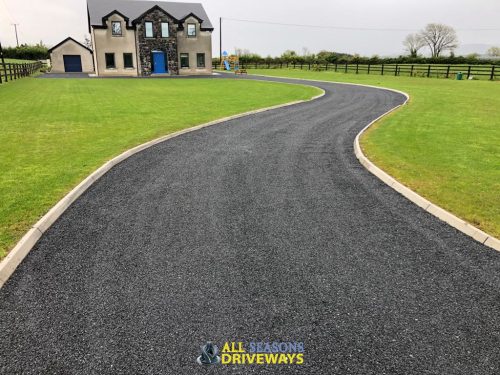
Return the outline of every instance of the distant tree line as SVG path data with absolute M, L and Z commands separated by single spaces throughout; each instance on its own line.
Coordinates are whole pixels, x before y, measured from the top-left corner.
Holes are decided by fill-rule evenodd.
M 428 57 L 419 56 L 415 57 L 410 56 L 388 57 L 382 57 L 375 55 L 370 57 L 327 51 L 322 51 L 316 54 L 299 55 L 297 52 L 289 50 L 284 52 L 281 56 L 275 57 L 268 56 L 264 57 L 254 53 L 246 53 L 238 55 L 240 64 L 269 63 L 270 64 L 327 64 L 381 64 L 448 64 L 452 65 L 463 64 L 469 65 L 484 64 L 491 64 L 500 65 L 500 60 L 496 59 L 487 59 L 481 58 L 476 54 L 465 56 L 456 56 L 452 54 L 450 56 Z M 219 58 L 213 58 L 213 64 L 219 64 Z
M 403 42 L 408 55 L 396 57 L 380 57 L 376 55 L 369 57 L 329 51 L 322 51 L 316 54 L 309 53 L 308 49 L 304 48 L 301 54 L 291 50 L 285 51 L 281 56 L 275 57 L 268 56 L 264 57 L 244 49 L 236 48 L 235 53 L 239 57 L 240 63 L 245 64 L 259 63 L 282 64 L 353 64 L 462 64 L 472 65 L 477 64 L 500 64 L 500 47 L 493 47 L 488 50 L 489 59 L 485 59 L 477 54 L 471 54 L 467 56 L 455 56 L 454 51 L 458 46 L 459 42 L 456 32 L 452 27 L 441 24 L 431 23 L 418 33 L 408 35 Z M 425 47 L 429 48 L 430 58 L 418 54 Z M 213 58 L 214 64 L 219 64 L 219 58 Z M 443 54 L 449 52 L 448 57 Z
M 41 60 L 49 58 L 48 48 L 41 42 L 35 45 L 30 45 L 24 44 L 17 47 L 8 47 L 3 49 L 4 57 L 6 58 L 26 60 Z

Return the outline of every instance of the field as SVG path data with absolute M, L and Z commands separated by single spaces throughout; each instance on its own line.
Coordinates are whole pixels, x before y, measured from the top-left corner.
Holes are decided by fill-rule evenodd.
M 24 78 L 0 86 L 0 112 L 2 116 L 0 124 L 0 200 L 0 258 L 4 257 L 8 251 L 43 214 L 83 179 L 106 161 L 132 147 L 169 133 L 219 118 L 255 109 L 292 101 L 311 98 L 320 91 L 311 87 L 260 82 L 211 79 L 183 80 L 155 79 L 148 80 L 116 79 L 46 79 Z
M 6 58 L 4 59 L 6 64 L 9 63 L 29 63 L 36 62 L 31 60 L 26 60 L 14 59 Z M 1 64 L 1 60 L 0 62 Z
M 287 77 L 358 83 L 392 88 L 404 91 L 412 96 L 408 106 L 385 118 L 369 130 L 362 139 L 362 146 L 368 157 L 380 167 L 418 193 L 494 236 L 500 237 L 500 83 L 485 81 L 460 81 L 428 78 L 402 77 L 296 70 L 263 69 L 249 71 L 249 73 Z
M 323 63 L 319 64 L 299 63 L 283 63 L 279 64 L 275 63 L 248 63 L 241 66 L 247 69 L 257 70 L 260 69 L 298 69 L 306 71 L 316 72 L 329 71 L 341 73 L 365 74 L 385 76 L 398 76 L 455 79 L 457 74 L 462 74 L 463 79 L 480 80 L 500 80 L 500 64 L 495 66 L 484 64 L 469 65 L 461 64 L 448 65 L 442 64 L 354 64 L 341 64 Z

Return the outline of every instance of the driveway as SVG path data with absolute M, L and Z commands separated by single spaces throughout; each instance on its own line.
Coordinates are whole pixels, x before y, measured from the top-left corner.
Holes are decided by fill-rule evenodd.
M 319 100 L 238 119 L 177 137 L 131 157 L 99 180 L 51 227 L 0 292 L 0 373 L 145 374 L 206 374 L 293 373 L 316 374 L 500 374 L 500 254 L 479 244 L 415 206 L 365 170 L 354 156 L 353 139 L 366 124 L 405 100 L 402 95 L 374 88 L 322 83 L 310 83 L 327 91 Z M 206 369 L 195 363 L 202 344 L 210 340 L 220 346 L 227 341 L 295 341 L 305 343 L 304 365 L 289 366 L 216 366 Z

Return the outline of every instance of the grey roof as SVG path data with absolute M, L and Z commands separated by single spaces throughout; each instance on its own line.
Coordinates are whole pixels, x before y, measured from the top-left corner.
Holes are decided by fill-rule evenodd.
M 182 19 L 191 13 L 195 15 L 203 21 L 201 27 L 205 29 L 212 29 L 213 27 L 201 3 L 185 3 L 175 2 L 153 1 L 131 0 L 87 0 L 91 26 L 97 26 L 102 25 L 102 19 L 115 10 L 128 17 L 131 22 L 155 6 L 159 6 L 165 11 L 178 20 Z

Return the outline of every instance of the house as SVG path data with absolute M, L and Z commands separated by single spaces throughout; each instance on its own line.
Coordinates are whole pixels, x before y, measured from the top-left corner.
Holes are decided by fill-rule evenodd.
M 213 27 L 202 5 L 198 3 L 189 3 L 131 0 L 87 0 L 89 31 L 91 35 L 93 64 L 96 76 L 133 76 L 212 74 L 212 35 Z M 66 65 L 56 65 L 52 70 L 74 71 L 79 69 L 78 56 L 80 55 L 82 70 L 84 69 L 88 49 L 80 44 L 79 52 L 75 50 L 74 40 L 67 39 L 52 49 L 51 58 L 70 62 Z

